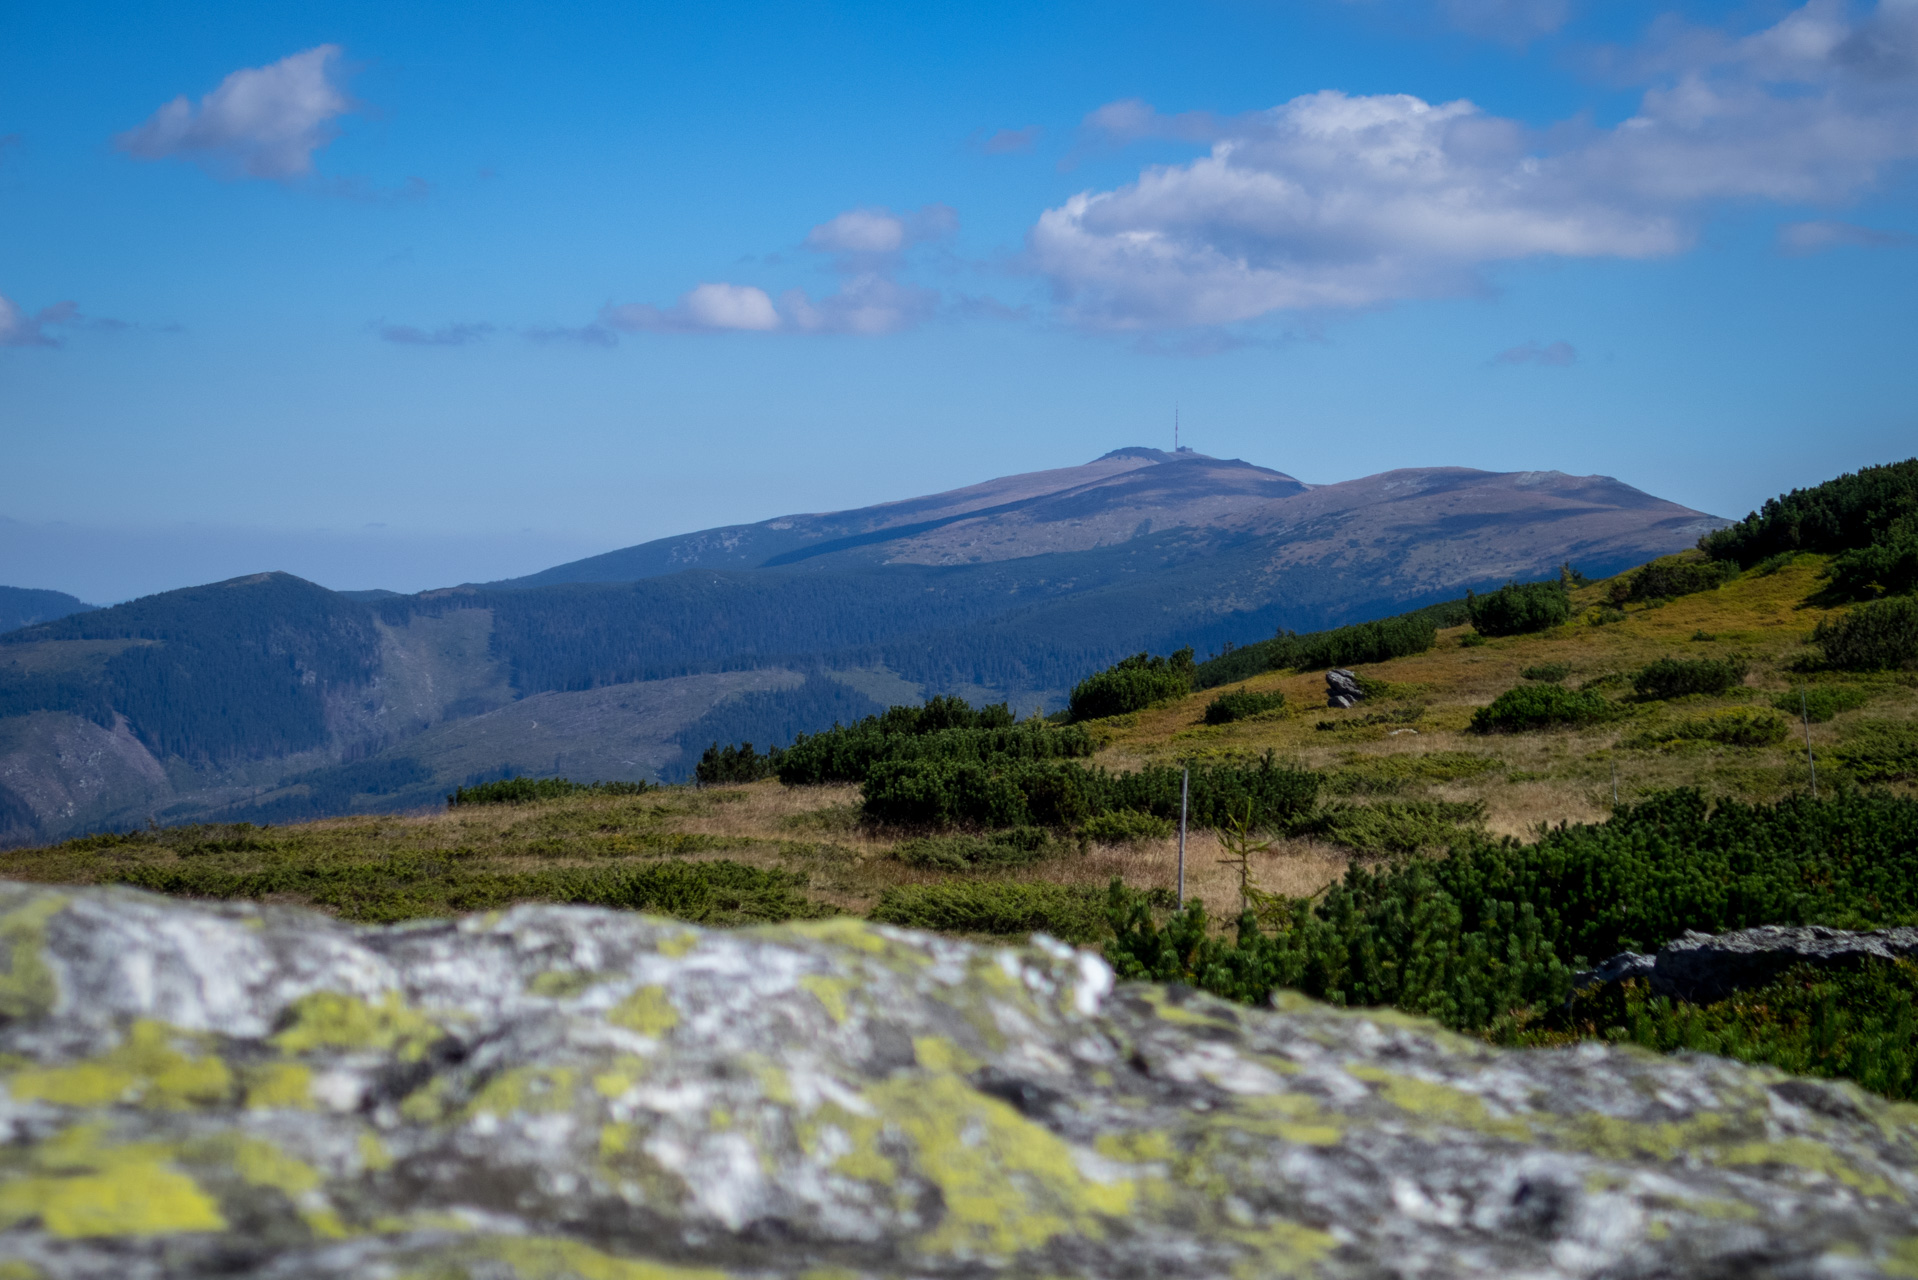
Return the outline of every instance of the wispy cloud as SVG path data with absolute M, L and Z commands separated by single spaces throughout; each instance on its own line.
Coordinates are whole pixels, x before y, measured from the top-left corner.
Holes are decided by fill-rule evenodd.
M 1574 364 L 1578 358 L 1576 350 L 1568 341 L 1559 340 L 1546 344 L 1532 341 L 1506 349 L 1493 357 L 1493 363 L 1510 365 L 1527 364 L 1564 367 Z
M 60 338 L 48 331 L 70 322 L 77 313 L 77 306 L 69 301 L 57 303 L 31 315 L 6 296 L 0 294 L 0 347 L 18 347 L 35 346 L 52 347 L 60 345 Z
M 780 332 L 873 335 L 897 332 L 922 322 L 938 310 L 939 292 L 900 281 L 904 254 L 913 246 L 945 238 L 958 229 L 957 213 L 946 205 L 932 204 L 901 214 L 877 207 L 854 208 L 810 229 L 802 247 L 830 257 L 829 268 L 843 278 L 839 288 L 815 300 L 802 289 L 785 290 L 777 301 L 760 286 L 720 281 L 701 283 L 667 306 L 637 303 L 606 306 L 598 321 L 606 328 L 628 332 Z
M 619 341 L 618 334 L 599 322 L 577 327 L 555 326 L 537 326 L 520 330 L 524 337 L 530 341 L 544 345 L 569 345 L 585 347 L 611 348 L 617 346 Z
M 1465 101 L 1431 103 L 1409 95 L 1310 94 L 1247 116 L 1162 115 L 1136 99 L 1109 104 L 1086 118 L 1087 135 L 1114 141 L 1170 137 L 1207 145 L 1209 154 L 1183 164 L 1151 166 L 1125 187 L 1081 193 L 1042 214 L 1028 235 L 1028 262 L 1049 284 L 1067 319 L 1088 327 L 1133 330 L 1242 322 L 1277 311 L 1363 307 L 1482 290 L 1488 266 L 1528 258 L 1649 258 L 1682 252 L 1712 209 L 1727 202 L 1834 203 L 1857 198 L 1893 165 L 1918 157 L 1918 2 L 1886 0 L 1858 18 L 1831 0 L 1816 0 L 1750 36 L 1660 40 L 1654 82 L 1631 118 L 1608 130 L 1579 120 L 1540 132 Z
M 1887 248 L 1905 247 L 1918 244 L 1918 237 L 1906 232 L 1882 230 L 1839 221 L 1821 220 L 1794 222 L 1783 225 L 1778 231 L 1778 244 L 1783 251 L 1795 255 L 1806 255 L 1838 247 Z
M 1560 30 L 1572 18 L 1573 6 L 1569 0 L 1439 0 L 1439 11 L 1452 26 L 1470 34 L 1518 46 Z
M 985 154 L 994 155 L 1018 154 L 1032 151 L 1044 131 L 1041 126 L 1034 125 L 1019 129 L 999 129 L 988 134 L 982 130 L 971 138 L 972 144 Z
M 194 106 L 184 95 L 171 100 L 141 125 L 115 137 L 118 148 L 144 161 L 173 157 L 194 160 L 218 175 L 284 180 L 303 177 L 313 170 L 313 155 L 337 134 L 336 120 L 354 108 L 339 82 L 340 46 L 326 43 L 265 66 L 234 71 Z
M 481 341 L 494 333 L 494 326 L 487 323 L 452 323 L 429 330 L 409 325 L 388 324 L 383 322 L 375 327 L 379 337 L 385 342 L 409 346 L 465 346 Z

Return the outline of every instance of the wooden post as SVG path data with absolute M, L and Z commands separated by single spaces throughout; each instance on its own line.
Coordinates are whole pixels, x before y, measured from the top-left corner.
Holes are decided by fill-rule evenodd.
M 1177 883 L 1177 905 L 1182 909 L 1184 904 L 1185 890 L 1185 870 L 1188 808 L 1189 800 L 1189 764 L 1182 771 L 1181 808 L 1178 848 Z
M 1808 699 L 1805 688 L 1801 685 L 1801 711 L 1806 743 L 1808 767 L 1810 775 L 1812 797 L 1815 801 L 1818 797 L 1815 769 L 1815 760 L 1813 755 L 1808 712 Z

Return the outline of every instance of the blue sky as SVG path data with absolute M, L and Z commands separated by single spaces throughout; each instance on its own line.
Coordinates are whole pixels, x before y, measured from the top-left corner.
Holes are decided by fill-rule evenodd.
M 1918 2 L 1647 5 L 1579 0 L 1250 0 L 1181 6 L 533 5 L 11 5 L 0 21 L 0 578 L 105 600 L 278 567 L 339 587 L 418 588 L 505 576 L 656 536 L 794 511 L 841 509 L 1168 441 L 1176 404 L 1192 446 L 1325 482 L 1419 464 L 1604 473 L 1718 514 L 1738 515 L 1776 491 L 1917 451 Z

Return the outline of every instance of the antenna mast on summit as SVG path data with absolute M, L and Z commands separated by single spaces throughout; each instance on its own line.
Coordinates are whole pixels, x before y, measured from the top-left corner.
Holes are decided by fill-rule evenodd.
M 1179 410 L 1175 404 L 1175 455 L 1179 450 Z

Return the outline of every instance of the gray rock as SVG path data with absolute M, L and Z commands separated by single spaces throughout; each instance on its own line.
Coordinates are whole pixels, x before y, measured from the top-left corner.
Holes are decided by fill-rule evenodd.
M 1717 935 L 1688 931 L 1653 954 L 1623 952 L 1574 977 L 1574 990 L 1634 978 L 1646 981 L 1654 994 L 1696 1003 L 1709 1003 L 1725 999 L 1737 991 L 1765 986 L 1787 969 L 1806 964 L 1822 968 L 1848 967 L 1870 960 L 1893 960 L 1918 954 L 1918 928 L 1903 927 L 1869 932 L 1851 932 L 1820 926 L 1765 926 Z
M 0 887 L 0 1274 L 130 1280 L 184 1276 L 644 1280 L 738 1277 L 1347 1277 L 1818 1278 L 1911 1275 L 1918 1260 L 1918 1114 L 1854 1090 L 1700 1056 L 1666 1058 L 1594 1044 L 1553 1051 L 1505 1052 L 1392 1012 L 1331 1009 L 1290 996 L 1253 1010 L 1173 987 L 1114 986 L 1103 962 L 1051 942 L 992 948 L 844 920 L 722 933 L 614 911 L 532 905 L 452 922 L 361 929 L 295 909 L 179 902 L 121 890 Z
M 1719 935 L 1688 932 L 1659 949 L 1650 983 L 1654 993 L 1704 1004 L 1723 999 L 1737 990 L 1763 986 L 1787 969 L 1804 963 L 1823 968 L 1852 966 L 1871 959 L 1889 960 L 1918 954 L 1918 928 L 1899 928 L 1869 932 L 1850 932 L 1818 926 L 1767 926 Z
M 1338 708 L 1354 707 L 1364 699 L 1364 693 L 1354 672 L 1343 669 L 1336 669 L 1326 672 L 1326 682 L 1328 686 L 1328 706 Z
M 1649 953 L 1622 952 L 1610 958 L 1594 968 L 1577 973 L 1573 980 L 1573 991 L 1580 991 L 1595 986 L 1632 979 L 1651 980 L 1657 957 Z

